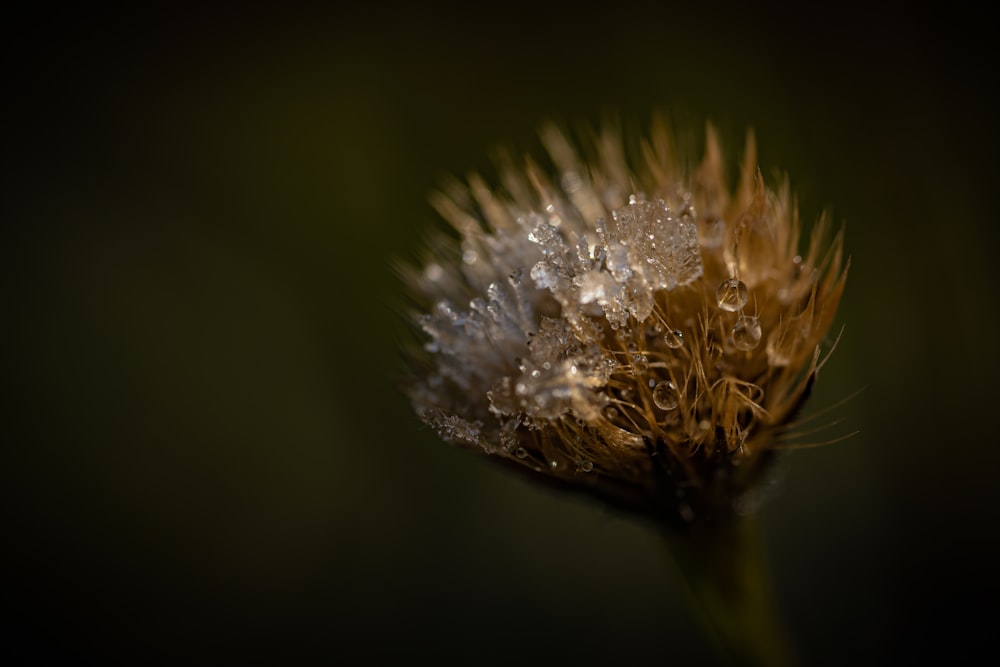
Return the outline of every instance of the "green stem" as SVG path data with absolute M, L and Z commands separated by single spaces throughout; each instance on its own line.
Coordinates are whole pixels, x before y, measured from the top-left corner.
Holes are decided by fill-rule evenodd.
M 669 551 L 693 608 L 727 664 L 751 667 L 787 667 L 796 663 L 789 640 L 774 601 L 756 524 L 751 519 L 735 518 L 724 523 L 697 527 L 686 533 L 665 533 Z

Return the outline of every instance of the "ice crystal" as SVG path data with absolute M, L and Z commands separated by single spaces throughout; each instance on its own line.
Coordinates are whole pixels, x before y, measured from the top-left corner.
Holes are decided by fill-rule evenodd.
M 441 237 L 422 269 L 409 269 L 406 278 L 425 312 L 414 316 L 425 341 L 407 390 L 417 410 L 445 441 L 481 449 L 533 474 L 589 491 L 616 505 L 681 524 L 730 512 L 767 464 L 781 436 L 802 405 L 818 370 L 818 349 L 833 320 L 846 278 L 839 235 L 828 243 L 822 219 L 800 257 L 798 220 L 786 182 L 769 190 L 756 170 L 754 144 L 748 140 L 741 178 L 733 191 L 726 182 L 719 143 L 709 127 L 704 160 L 691 174 L 680 169 L 665 123 L 655 122 L 648 140 L 633 154 L 609 131 L 583 147 L 598 157 L 585 164 L 567 136 L 550 127 L 542 135 L 557 170 L 549 175 L 529 162 L 522 168 L 503 165 L 500 186 L 490 188 L 476 176 L 437 195 L 433 203 L 458 232 L 458 242 Z

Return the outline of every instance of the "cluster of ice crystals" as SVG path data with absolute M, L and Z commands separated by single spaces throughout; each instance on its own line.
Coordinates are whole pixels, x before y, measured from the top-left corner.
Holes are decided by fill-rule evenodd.
M 530 271 L 537 287 L 551 290 L 569 316 L 582 307 L 585 312 L 595 303 L 613 328 L 625 326 L 630 316 L 642 322 L 652 314 L 655 291 L 674 289 L 697 280 L 703 272 L 696 221 L 692 210 L 685 206 L 674 213 L 662 199 L 653 202 L 639 199 L 633 196 L 628 204 L 613 211 L 613 225 L 608 226 L 602 218 L 595 221 L 593 239 L 584 234 L 573 247 L 560 235 L 559 230 L 546 224 L 535 227 L 528 239 L 541 246 L 543 257 Z
M 537 324 L 533 304 L 525 294 L 520 273 L 514 272 L 504 281 L 491 282 L 486 291 L 487 300 L 477 296 L 469 302 L 467 309 L 457 307 L 447 300 L 439 301 L 432 312 L 419 317 L 419 324 L 430 337 L 427 347 L 428 351 L 437 354 L 440 377 L 449 380 L 462 390 L 472 392 L 486 391 L 500 374 L 504 373 L 510 360 L 520 353 L 523 343 Z
M 573 329 L 566 320 L 543 317 L 539 331 L 532 336 L 527 346 L 528 356 L 517 360 L 517 372 L 500 379 L 489 392 L 492 412 L 508 416 L 524 415 L 533 419 L 552 419 L 569 413 L 587 421 L 598 418 L 608 399 L 606 395 L 597 391 L 606 385 L 615 367 L 615 359 L 602 351 L 596 340 L 597 330 Z
M 676 211 L 661 199 L 650 201 L 632 195 L 627 204 L 611 211 L 610 222 L 601 217 L 585 219 L 579 210 L 561 201 L 532 211 L 509 209 L 490 218 L 498 227 L 492 230 L 473 225 L 463 231 L 461 271 L 470 290 L 464 298 L 435 263 L 422 277 L 443 295 L 432 311 L 418 320 L 429 339 L 425 347 L 436 357 L 436 371 L 423 391 L 425 404 L 444 408 L 424 416 L 446 439 L 481 444 L 489 440 L 513 447 L 515 426 L 569 416 L 589 422 L 599 419 L 609 400 L 605 389 L 617 363 L 612 352 L 601 346 L 605 328 L 627 328 L 631 317 L 640 322 L 652 316 L 657 291 L 671 290 L 697 280 L 703 273 L 695 214 L 683 196 L 676 199 Z M 504 432 L 489 438 L 481 436 L 475 421 L 451 420 L 440 398 L 452 394 L 445 384 L 469 395 L 489 396 L 488 406 L 475 415 L 480 420 L 497 420 Z
M 698 241 L 697 226 L 690 211 L 685 209 L 675 216 L 662 199 L 655 202 L 633 200 L 628 205 L 613 212 L 618 228 L 611 233 L 611 239 L 627 249 L 627 261 L 633 276 L 641 275 L 642 279 L 629 285 L 630 290 L 637 291 L 641 285 L 647 291 L 663 289 L 670 290 L 678 286 L 689 284 L 701 276 L 703 271 Z
M 484 440 L 482 434 L 483 424 L 479 422 L 470 422 L 455 415 L 451 415 L 436 409 L 429 409 L 423 412 L 422 417 L 427 424 L 431 425 L 442 439 L 446 441 L 489 447 L 488 441 Z

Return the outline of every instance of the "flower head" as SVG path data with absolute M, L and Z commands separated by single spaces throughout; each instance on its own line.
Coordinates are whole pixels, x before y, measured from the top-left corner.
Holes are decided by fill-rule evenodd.
M 422 311 L 415 316 L 425 341 L 406 389 L 419 415 L 446 441 L 469 446 L 536 477 L 595 495 L 612 504 L 678 526 L 726 517 L 761 476 L 810 392 L 820 365 L 820 347 L 834 318 L 847 276 L 840 233 L 829 241 L 824 217 L 801 249 L 797 211 L 786 179 L 775 189 L 768 188 L 757 169 L 754 142 L 750 135 L 737 187 L 729 188 L 718 139 L 709 126 L 703 160 L 689 172 L 683 169 L 665 121 L 653 122 L 648 140 L 629 153 L 614 130 L 595 134 L 579 147 L 591 157 L 585 161 L 565 133 L 549 126 L 541 135 L 555 169 L 546 170 L 533 161 L 501 164 L 499 187 L 490 187 L 476 175 L 436 196 L 433 203 L 458 234 L 436 238 L 423 266 L 405 270 Z

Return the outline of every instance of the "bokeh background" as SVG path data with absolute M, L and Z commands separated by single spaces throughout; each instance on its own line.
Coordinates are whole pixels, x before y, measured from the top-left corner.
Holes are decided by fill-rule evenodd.
M 986 644 L 996 625 L 997 431 L 997 111 L 984 16 L 916 9 L 703 4 L 627 3 L 596 5 L 394 5 L 381 3 L 317 10 L 63 10 L 9 23 L 5 43 L 3 288 L 5 413 L 4 461 L 5 651 L 33 665 L 46 656 L 113 663 L 334 663 L 362 658 L 469 664 L 548 659 L 569 663 L 711 664 L 713 655 L 683 603 L 659 542 L 647 529 L 593 505 L 548 493 L 435 440 L 398 392 L 401 290 L 389 265 L 410 256 L 437 220 L 425 197 L 445 176 L 490 169 L 489 154 L 500 145 L 532 151 L 541 121 L 594 122 L 609 110 L 638 123 L 660 108 L 699 137 L 707 117 L 737 155 L 747 127 L 756 131 L 764 175 L 787 170 L 807 221 L 826 209 L 846 225 L 852 270 L 839 321 L 846 330 L 810 404 L 814 411 L 864 389 L 830 414 L 844 420 L 832 434 L 860 433 L 838 444 L 786 456 L 760 517 L 779 599 L 806 665 L 867 664 L 935 657 L 958 661 Z

